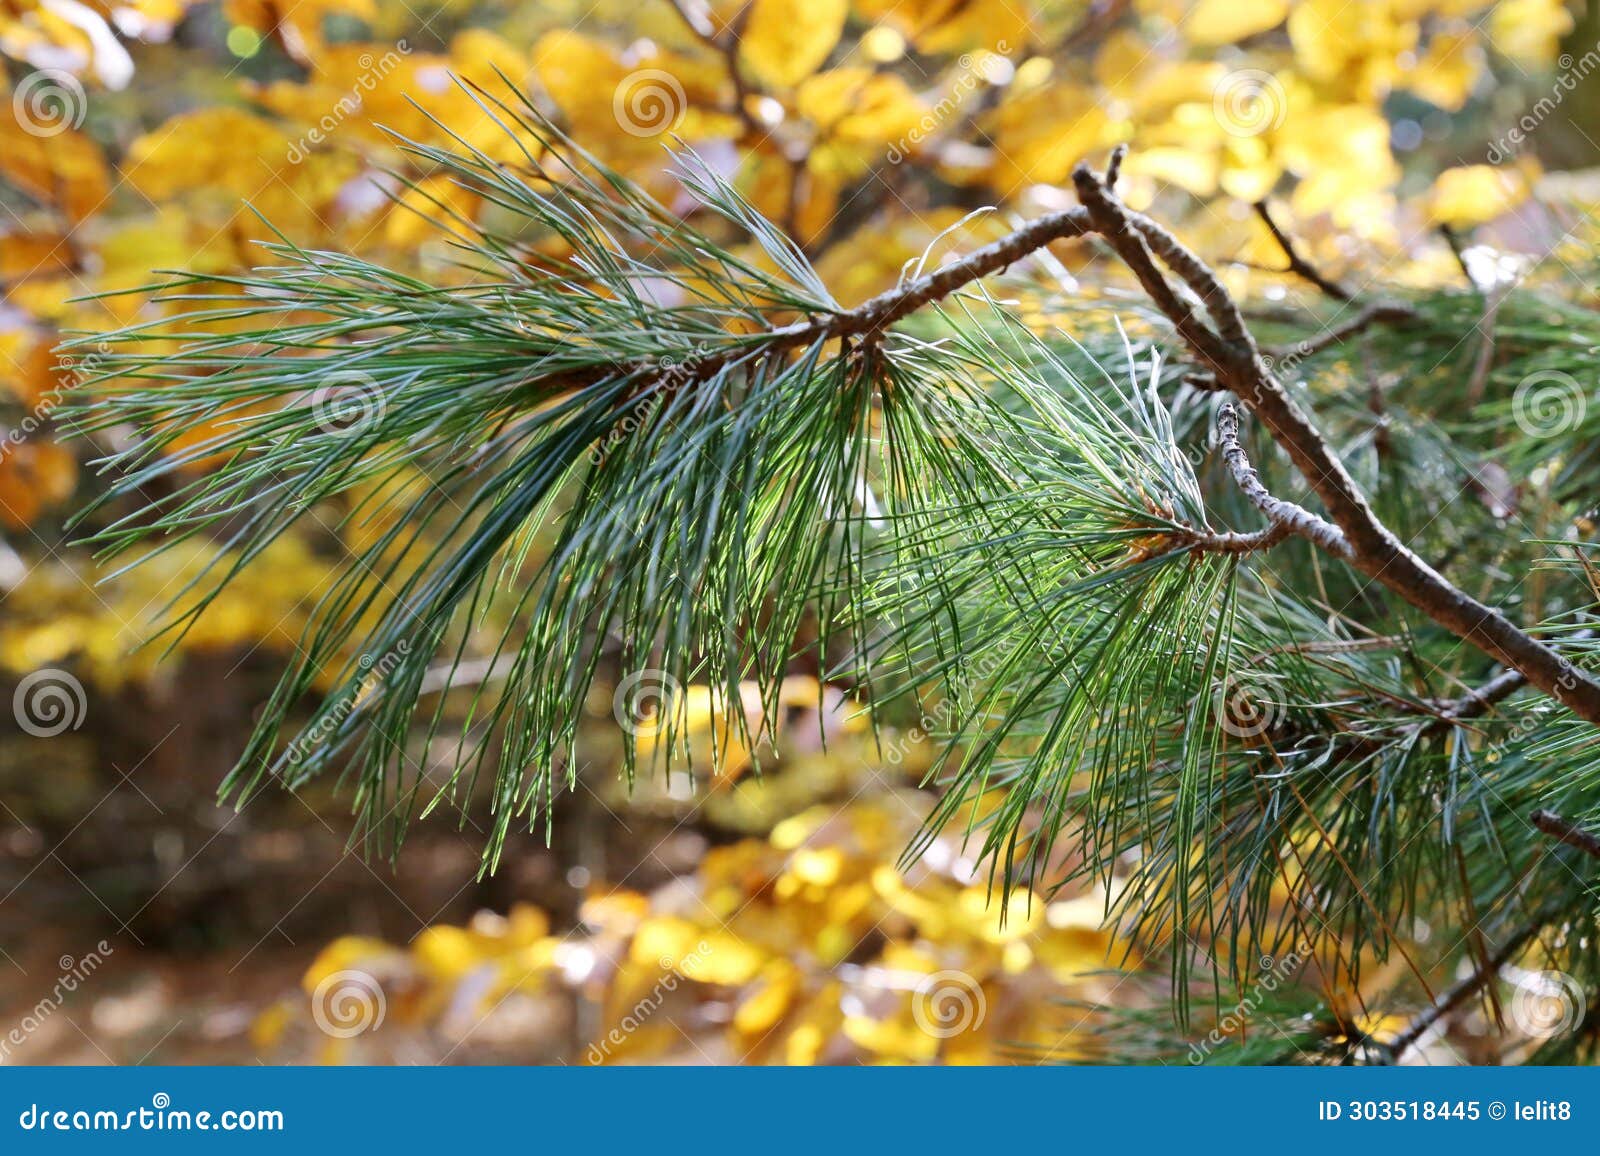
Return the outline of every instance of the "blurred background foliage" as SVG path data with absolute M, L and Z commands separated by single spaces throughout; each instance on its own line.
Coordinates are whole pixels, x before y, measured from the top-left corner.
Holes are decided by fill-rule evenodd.
M 263 260 L 256 243 L 278 232 L 307 247 L 358 251 L 431 282 L 468 278 L 447 238 L 414 210 L 479 219 L 498 211 L 396 149 L 388 132 L 443 145 L 444 126 L 497 157 L 514 146 L 456 80 L 513 83 L 606 163 L 687 212 L 665 153 L 691 146 L 798 239 L 840 301 L 855 302 L 893 285 L 907 262 L 967 248 L 1031 214 L 1064 206 L 1070 167 L 1130 140 L 1123 187 L 1132 206 L 1158 209 L 1250 299 L 1283 298 L 1282 253 L 1249 203 L 1270 197 L 1308 256 L 1335 276 L 1415 287 L 1460 280 L 1452 239 L 1470 232 L 1503 253 L 1593 242 L 1570 228 L 1600 195 L 1593 173 L 1600 102 L 1558 99 L 1523 149 L 1503 135 L 1596 45 L 1594 16 L 1561 0 L 691 0 L 426 0 L 0 0 L 0 287 L 0 404 L 12 434 L 0 459 L 0 664 L 14 681 L 44 668 L 68 669 L 88 689 L 81 725 L 49 738 L 13 732 L 0 739 L 0 1012 L 22 1015 L 62 956 L 104 935 L 117 947 L 95 991 L 42 1024 L 17 1058 L 82 1062 L 197 1059 L 824 1062 L 1106 1058 L 1100 1002 L 1144 1007 L 1162 991 L 1139 972 L 1140 950 L 1102 930 L 1103 894 L 1020 895 L 1002 924 L 980 868 L 947 838 L 909 865 L 897 858 L 931 801 L 915 784 L 934 753 L 916 728 L 876 738 L 853 726 L 813 670 L 794 670 L 781 749 L 695 784 L 644 781 L 629 793 L 601 766 L 565 801 L 553 846 L 521 838 L 496 877 L 476 878 L 478 800 L 424 825 L 396 866 L 346 847 L 345 804 L 331 788 L 258 798 L 241 815 L 207 804 L 337 558 L 383 532 L 382 516 L 321 509 L 223 594 L 164 662 L 164 643 L 137 646 L 225 542 L 195 541 L 127 574 L 108 573 L 68 540 L 64 515 L 100 485 L 81 448 L 54 436 L 55 402 L 93 367 L 54 356 L 60 336 L 186 308 L 137 289 L 159 268 L 228 276 Z M 371 980 L 383 1020 L 351 1035 L 328 1027 L 330 985 L 353 971 Z M 1102 270 L 1080 285 L 1085 252 L 1062 252 L 1055 284 L 1087 307 L 1127 300 Z M 1360 993 L 1329 992 L 1324 1040 L 1385 1029 L 1359 1020 Z M 952 972 L 965 980 L 927 1031 L 927 984 Z M 707 742 L 724 726 L 705 700 L 697 723 Z M 592 710 L 602 752 L 611 703 Z M 1394 968 L 1374 967 L 1365 983 L 1395 983 Z

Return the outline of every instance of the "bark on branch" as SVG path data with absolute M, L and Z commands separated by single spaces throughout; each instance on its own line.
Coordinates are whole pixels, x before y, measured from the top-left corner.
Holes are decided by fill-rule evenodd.
M 1600 858 L 1600 837 L 1548 810 L 1541 809 L 1532 812 L 1531 821 L 1534 827 L 1562 843 L 1580 849 L 1592 857 Z
M 1223 405 L 1218 415 L 1217 431 L 1223 457 L 1241 491 L 1274 525 L 1283 527 L 1284 531 L 1303 537 L 1338 557 L 1349 558 L 1349 546 L 1339 528 L 1297 505 L 1272 495 L 1261 481 L 1240 441 L 1238 410 L 1229 402 Z

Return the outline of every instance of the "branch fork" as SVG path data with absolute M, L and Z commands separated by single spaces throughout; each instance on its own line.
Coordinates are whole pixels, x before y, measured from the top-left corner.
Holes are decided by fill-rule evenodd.
M 828 340 L 875 339 L 902 318 L 1057 241 L 1096 234 L 1112 247 L 1199 361 L 1205 388 L 1232 393 L 1285 453 L 1327 511 L 1327 519 L 1268 494 L 1239 443 L 1237 414 L 1218 423 L 1226 461 L 1246 496 L 1268 517 L 1269 526 L 1257 534 L 1229 535 L 1194 531 L 1188 546 L 1236 553 L 1268 547 L 1290 535 L 1301 536 L 1392 592 L 1589 722 L 1600 725 L 1600 684 L 1595 677 L 1450 582 L 1403 543 L 1377 516 L 1351 474 L 1277 376 L 1246 326 L 1238 304 L 1213 271 L 1167 229 L 1121 203 L 1112 184 L 1081 164 L 1072 175 L 1080 206 L 1046 215 L 958 260 L 856 306 L 768 331 L 760 345 L 763 356 Z M 711 376 L 753 354 L 750 344 L 740 343 L 700 358 L 690 374 L 679 373 L 673 387 Z M 1329 344 L 1374 321 L 1403 319 L 1405 306 L 1372 306 L 1328 335 Z M 1311 268 L 1267 214 L 1263 214 L 1290 256 L 1291 269 L 1304 277 Z M 1318 274 L 1312 279 L 1339 300 L 1350 300 L 1349 292 Z M 1125 145 L 1113 153 L 1107 175 L 1114 180 L 1125 154 Z M 640 367 L 641 391 L 657 386 L 648 367 Z

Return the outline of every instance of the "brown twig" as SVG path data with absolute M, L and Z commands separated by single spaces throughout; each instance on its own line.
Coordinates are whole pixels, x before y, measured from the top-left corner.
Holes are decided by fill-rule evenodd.
M 1291 239 L 1279 225 L 1273 216 L 1266 200 L 1253 203 L 1254 211 L 1263 222 L 1284 254 L 1288 262 L 1287 272 L 1298 276 L 1312 284 L 1328 296 L 1338 301 L 1347 302 L 1353 299 L 1351 292 L 1339 283 L 1325 276 L 1301 254 Z
M 748 134 L 763 135 L 767 129 L 754 116 L 747 107 L 750 89 L 743 75 L 739 60 L 740 38 L 754 8 L 753 0 L 743 4 L 720 33 L 713 24 L 710 13 L 698 0 L 667 0 L 680 19 L 694 36 L 723 57 L 726 71 L 734 91 L 734 112 Z
M 1471 689 L 1453 699 L 1435 700 L 1429 704 L 1438 712 L 1441 720 L 1450 721 L 1469 720 L 1483 715 L 1527 684 L 1526 676 L 1519 670 L 1502 669 L 1479 686 Z M 1588 628 L 1571 633 L 1568 637 L 1572 642 L 1594 638 L 1594 631 Z
M 1260 530 L 1251 532 L 1235 531 L 1204 531 L 1189 529 L 1169 533 L 1174 549 L 1190 549 L 1198 552 L 1237 555 L 1255 552 L 1275 546 L 1290 534 L 1290 527 L 1283 523 L 1272 523 Z
M 1112 151 L 1107 166 L 1104 181 L 1107 190 L 1114 193 L 1120 176 L 1121 167 L 1128 153 L 1128 148 L 1127 144 L 1120 144 Z
M 1377 323 L 1401 323 L 1415 318 L 1415 312 L 1409 305 L 1393 302 L 1377 302 L 1365 306 L 1354 316 L 1314 337 L 1290 346 L 1273 347 L 1266 352 L 1277 361 L 1297 362 L 1340 344 Z
M 1481 339 L 1470 378 L 1464 394 L 1466 408 L 1470 410 L 1476 407 L 1483 398 L 1493 366 L 1496 350 L 1496 325 L 1498 313 L 1509 292 L 1510 285 L 1506 284 L 1485 291 L 1483 311 L 1477 326 Z
M 1500 702 L 1527 684 L 1527 679 L 1521 672 L 1513 669 L 1504 669 L 1479 686 L 1456 698 L 1437 703 L 1441 715 L 1448 720 L 1457 721 L 1480 717 Z
M 1085 236 L 1091 229 L 1087 212 L 1079 207 L 1040 217 L 1012 233 L 926 275 L 878 295 L 850 309 L 818 315 L 741 340 L 735 340 L 702 355 L 667 367 L 650 358 L 619 364 L 602 365 L 540 378 L 531 384 L 542 395 L 582 387 L 623 375 L 637 379 L 636 397 L 660 388 L 681 388 L 711 378 L 727 368 L 749 360 L 833 340 L 877 338 L 897 321 L 977 280 L 999 272 L 1056 240 Z
M 1349 546 L 1338 528 L 1296 504 L 1280 499 L 1270 493 L 1260 479 L 1240 441 L 1238 412 L 1230 402 L 1220 408 L 1217 420 L 1217 433 L 1223 457 L 1241 491 L 1268 519 L 1271 524 L 1304 538 L 1339 557 L 1348 557 Z
M 1538 830 L 1562 843 L 1576 848 L 1595 858 L 1600 858 L 1600 837 L 1546 809 L 1537 809 L 1530 816 L 1531 823 Z

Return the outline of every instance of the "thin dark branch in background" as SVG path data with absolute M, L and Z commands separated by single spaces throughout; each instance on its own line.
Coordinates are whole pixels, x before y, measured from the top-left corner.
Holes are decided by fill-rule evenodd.
M 1519 930 L 1497 951 L 1470 974 L 1442 993 L 1434 1003 L 1415 1017 L 1386 1047 L 1391 1061 L 1397 1060 L 1435 1024 L 1453 1013 L 1497 975 L 1500 969 L 1513 959 L 1545 924 L 1540 920 Z
M 1452 720 L 1463 720 L 1482 716 L 1494 706 L 1527 684 L 1527 679 L 1521 672 L 1513 669 L 1504 669 L 1479 687 L 1456 698 L 1439 704 L 1442 714 Z
M 1365 306 L 1354 316 L 1318 335 L 1296 345 L 1276 347 L 1268 350 L 1269 355 L 1279 359 L 1295 358 L 1300 359 L 1307 358 L 1342 343 L 1377 323 L 1401 323 L 1415 318 L 1415 311 L 1409 306 L 1394 302 L 1376 302 Z
M 1528 683 L 1521 671 L 1513 669 L 1503 669 L 1476 688 L 1470 689 L 1456 698 L 1436 701 L 1432 705 L 1437 708 L 1442 718 L 1454 721 L 1480 717 Z M 1584 629 L 1567 635 L 1572 642 L 1594 638 L 1594 630 Z
M 1450 249 L 1467 283 L 1475 289 L 1480 288 L 1476 279 L 1473 275 L 1464 254 L 1464 246 L 1460 236 L 1453 226 L 1447 223 L 1439 225 L 1439 231 Z
M 743 76 L 739 60 L 740 37 L 754 7 L 753 2 L 746 3 L 737 11 L 721 33 L 716 30 L 709 11 L 697 0 L 668 0 L 682 21 L 695 36 L 723 57 L 726 71 L 734 90 L 734 113 L 740 120 L 747 134 L 763 135 L 766 128 L 752 115 L 747 106 L 750 90 Z
M 1094 0 L 1078 26 L 1060 44 L 1061 51 L 1069 51 L 1088 46 L 1098 46 L 1131 6 L 1131 0 Z
M 1485 292 L 1483 311 L 1476 328 L 1481 340 L 1476 353 L 1472 372 L 1465 392 L 1466 404 L 1469 408 L 1474 408 L 1482 401 L 1494 363 L 1496 348 L 1496 324 L 1498 313 L 1510 290 L 1510 284 L 1503 284 Z
M 1298 276 L 1312 284 L 1334 300 L 1349 301 L 1354 298 L 1349 290 L 1337 282 L 1325 276 L 1303 257 L 1291 239 L 1282 229 L 1273 216 L 1267 202 L 1263 200 L 1253 204 L 1254 211 L 1267 227 L 1288 261 L 1287 272 Z

